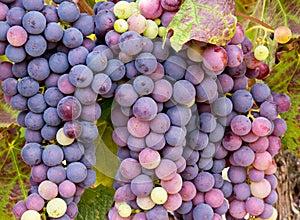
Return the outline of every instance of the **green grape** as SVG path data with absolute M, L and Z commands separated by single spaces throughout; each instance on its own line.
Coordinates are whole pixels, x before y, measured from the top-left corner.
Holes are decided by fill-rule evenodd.
M 256 47 L 254 51 L 254 56 L 257 60 L 262 61 L 266 59 L 269 55 L 269 50 L 266 46 L 262 45 L 260 45 Z
M 166 35 L 166 27 L 162 26 L 161 25 L 158 29 L 158 36 L 162 38 Z
M 127 31 L 128 29 L 128 24 L 126 20 L 122 19 L 117 19 L 114 24 L 114 30 L 119 33 L 123 33 Z
M 138 7 L 138 3 L 136 2 L 130 2 L 129 5 L 130 3 L 131 11 L 132 11 L 131 15 L 138 13 L 139 15 L 140 12 Z
M 130 17 L 132 14 L 132 8 L 128 2 L 124 1 L 120 1 L 116 3 L 114 7 L 114 12 L 115 16 L 122 19 L 126 19 Z
M 150 196 L 153 202 L 157 204 L 163 204 L 167 201 L 168 197 L 168 195 L 166 191 L 163 187 L 157 187 L 153 188 L 153 189 L 150 195 Z
M 153 38 L 157 37 L 158 33 L 158 27 L 156 23 L 152 20 L 147 19 L 149 20 L 147 20 L 147 25 L 146 29 L 143 33 L 144 36 L 150 39 L 155 39 Z
M 72 144 L 74 141 L 74 139 L 67 137 L 64 133 L 63 128 L 61 128 L 57 131 L 56 138 L 56 139 L 59 144 L 64 146 Z
M 40 213 L 35 210 L 28 210 L 24 212 L 21 217 L 21 220 L 40 220 L 41 218 Z
M 288 42 L 291 38 L 292 37 L 292 33 L 291 31 L 288 27 L 284 26 L 280 26 L 276 28 L 274 32 L 274 40 L 279 43 L 284 44 Z
M 59 198 L 55 198 L 51 200 L 50 200 L 47 205 L 46 208 L 47 214 L 48 212 L 49 217 L 54 218 L 59 218 L 63 216 L 66 212 L 67 208 L 67 204 L 66 203 L 63 199 Z
M 126 218 L 130 216 L 132 211 L 130 206 L 128 204 L 124 203 L 124 204 L 119 205 L 118 209 L 117 207 L 118 212 L 121 217 Z
M 161 20 L 159 18 L 155 18 L 157 19 L 154 19 L 154 22 L 159 26 L 161 24 Z
M 136 198 L 136 202 L 139 207 L 144 210 L 148 210 L 152 209 L 155 205 L 155 204 L 150 197 L 151 196 L 148 196 L 144 197 L 138 197 Z

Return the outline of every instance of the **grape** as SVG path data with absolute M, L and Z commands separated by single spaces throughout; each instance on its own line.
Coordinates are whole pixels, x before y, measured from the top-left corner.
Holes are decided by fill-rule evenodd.
M 180 191 L 179 190 L 179 194 L 180 194 L 183 201 L 190 201 L 196 196 L 196 192 L 197 192 L 195 185 L 191 182 L 189 181 L 185 181 L 182 183 L 182 187 Z
M 217 46 L 209 46 L 204 50 L 203 57 L 203 63 L 209 70 L 216 71 L 220 71 L 224 69 L 228 62 L 228 58 L 226 50 L 224 48 Z
M 25 201 L 20 201 L 16 203 L 13 208 L 13 213 L 16 217 L 17 218 L 21 218 L 22 214 L 26 211 L 27 211 L 27 207 L 26 206 Z
M 278 195 L 276 191 L 272 189 L 268 196 L 264 198 L 265 203 L 270 204 L 275 204 L 278 200 Z
M 40 211 L 41 211 L 44 206 L 45 203 L 43 198 L 38 194 L 37 193 L 33 193 L 31 194 L 27 197 L 25 202 L 26 204 L 27 209 L 31 210 Z
M 7 31 L 7 36 L 6 36 L 9 43 L 13 46 L 18 47 L 24 45 L 27 40 L 28 35 L 27 34 L 26 30 L 22 27 L 17 25 L 16 26 L 10 27 Z
M 79 9 L 75 3 L 66 1 L 64 1 L 60 4 L 59 5 L 57 10 L 58 14 L 58 15 L 60 19 L 66 22 L 72 22 L 76 21 L 79 17 L 80 16 L 80 12 Z
M 61 217 L 65 214 L 67 209 L 67 205 L 63 199 L 59 198 L 54 198 L 49 201 L 46 207 L 46 210 L 49 216 L 49 217 L 53 218 L 57 218 Z
M 158 178 L 162 180 L 169 180 L 173 178 L 176 174 L 177 168 L 176 164 L 172 161 L 168 159 L 163 159 L 159 162 L 161 163 L 155 168 L 155 173 Z
M 278 114 L 277 109 L 277 104 L 274 102 L 268 101 L 264 101 L 260 106 L 260 116 L 268 118 L 269 120 L 273 120 L 277 118 Z
M 6 4 L 0 3 L 0 21 L 5 21 L 6 20 L 6 16 L 9 10 L 8 6 Z
M 82 108 L 80 102 L 75 97 L 71 96 L 66 96 L 59 101 L 57 105 L 57 110 L 59 117 L 63 120 L 68 121 L 76 119 L 80 116 Z
M 277 27 L 274 31 L 274 40 L 279 43 L 281 44 L 285 44 L 286 43 L 290 40 L 292 36 L 292 32 L 291 31 L 288 27 L 284 26 L 281 26 Z
M 211 172 L 215 173 L 213 174 L 222 173 L 222 169 L 223 171 L 226 165 L 226 163 L 225 159 L 214 159 L 213 162 L 213 167 L 211 168 Z
M 196 101 L 199 102 L 210 101 L 214 99 L 217 95 L 217 84 L 215 80 L 213 78 L 209 77 L 205 77 L 202 82 L 198 85 L 196 87 Z
M 71 83 L 69 78 L 69 74 L 65 74 L 61 75 L 58 79 L 57 84 L 58 89 L 64 94 L 70 94 L 74 93 L 76 87 Z
M 57 109 L 52 107 L 50 107 L 46 109 L 43 114 L 43 119 L 47 125 L 52 126 L 57 126 L 61 123 L 61 119 L 59 117 L 57 113 Z
M 183 146 L 185 139 L 186 132 L 185 131 L 183 128 L 176 126 L 171 126 L 165 135 L 166 142 L 170 145 L 173 146 Z
M 85 121 L 89 121 L 91 122 L 95 121 L 100 118 L 101 114 L 101 108 L 99 104 L 97 103 L 93 103 L 95 104 L 87 105 L 83 105 L 82 107 L 82 111 L 80 117 L 80 118 Z
M 121 35 L 119 39 L 119 46 L 122 52 L 123 52 L 129 55 L 136 55 L 141 52 L 143 48 L 142 44 L 141 37 L 137 32 L 133 31 L 128 31 L 122 34 Z
M 125 204 L 121 204 L 118 208 L 118 212 L 121 217 L 125 218 L 130 216 L 131 215 L 131 211 L 132 211 L 130 206 L 128 204 L 124 203 Z
M 154 169 L 159 165 L 161 158 L 159 152 L 151 149 L 152 148 L 144 148 L 139 154 L 139 161 L 142 167 L 146 168 L 147 169 Z
M 22 24 L 22 20 L 26 12 L 25 11 L 23 7 L 12 7 L 12 9 L 11 7 L 7 13 L 6 18 L 8 24 L 12 26 L 15 25 L 20 25 Z
M 89 87 L 81 88 L 76 88 L 74 95 L 77 100 L 83 105 L 90 105 L 95 103 L 97 99 L 98 95 L 98 94 L 94 92 L 92 88 L 88 86 Z
M 245 113 L 249 111 L 252 108 L 253 104 L 253 99 L 252 94 L 245 90 L 238 90 L 234 92 L 232 96 L 232 100 L 233 106 L 236 111 L 241 113 Z
M 202 150 L 207 146 L 208 142 L 208 138 L 207 134 L 201 132 L 197 130 L 193 130 L 189 135 L 189 144 L 190 148 L 191 148 L 195 150 Z
M 28 127 L 25 132 L 25 138 L 27 143 L 42 143 L 43 137 L 42 138 L 41 133 L 38 129 L 37 131 L 29 129 Z
M 189 104 L 193 101 L 196 94 L 195 88 L 194 87 L 189 81 L 185 80 L 179 80 L 174 84 L 173 95 L 174 100 L 180 104 L 185 105 Z
M 16 79 L 12 78 L 8 78 L 3 81 L 2 82 L 1 86 L 3 93 L 7 95 L 12 96 L 16 95 L 18 93 L 17 88 L 18 81 Z
M 138 7 L 140 11 L 143 16 L 149 19 L 153 19 L 153 20 L 157 18 L 162 14 L 163 10 L 163 8 L 162 8 L 159 0 L 156 0 L 150 3 L 151 2 L 144 0 L 140 0 L 138 4 Z
M 242 63 L 243 59 L 243 52 L 241 48 L 239 46 L 235 45 L 228 45 L 225 49 L 227 53 L 228 59 L 228 63 L 226 64 L 230 67 L 236 67 L 238 66 Z
M 94 185 L 96 181 L 96 173 L 92 168 L 89 168 L 87 171 L 87 176 L 84 181 L 80 183 L 81 186 L 86 187 L 90 187 Z M 91 167 L 95 164 L 92 165 L 91 163 L 91 166 L 89 167 Z
M 267 150 L 269 146 L 269 139 L 266 137 L 259 137 L 257 140 L 249 144 L 250 147 L 253 151 L 262 153 L 263 152 Z
M 156 204 L 163 204 L 167 201 L 168 195 L 165 189 L 161 187 L 156 187 L 152 189 L 150 196 L 152 201 Z
M 251 122 L 249 118 L 243 115 L 238 115 L 234 117 L 231 122 L 231 130 L 237 135 L 241 136 L 245 135 L 249 133 L 251 129 Z
M 184 60 L 184 59 L 179 56 L 178 56 L 172 55 L 174 56 L 169 56 L 166 60 L 163 65 L 167 76 L 170 76 L 172 79 L 177 80 L 182 79 L 184 76 L 186 70 L 187 64 Z
M 253 97 L 256 102 L 262 102 L 266 100 L 271 94 L 270 89 L 266 84 L 262 83 L 257 83 L 253 85 L 250 91 Z
M 273 209 L 272 205 L 268 204 L 265 203 L 264 205 L 264 209 L 262 213 L 261 213 L 259 217 L 265 219 L 267 219 L 271 217 L 273 213 Z
M 139 138 L 145 137 L 150 131 L 150 127 L 149 122 L 145 121 L 142 121 L 135 117 L 133 117 L 129 119 L 127 125 L 129 133 L 133 136 Z
M 128 30 L 131 31 L 137 32 L 139 34 L 143 33 L 146 29 L 147 25 L 146 19 L 143 15 L 139 14 L 132 14 L 127 20 L 128 26 Z
M 215 182 L 214 179 L 213 175 L 208 172 L 200 172 L 194 180 L 194 183 L 197 190 L 201 192 L 207 192 L 213 188 Z
M 273 157 L 279 153 L 281 149 L 282 145 L 281 140 L 279 137 L 274 136 L 270 136 L 268 137 L 269 143 L 269 148 L 268 146 L 267 150 L 271 155 Z
M 46 40 L 50 42 L 58 42 L 62 39 L 64 32 L 62 28 L 58 23 L 54 22 L 49 22 L 51 23 L 48 23 L 44 31 Z
M 187 165 L 191 165 L 196 164 L 196 163 L 199 159 L 199 155 L 200 156 L 198 151 L 195 151 L 190 148 L 184 148 L 184 150 L 182 155 L 185 159 L 186 157 L 186 163 Z
M 212 207 L 212 208 L 216 208 L 221 206 L 223 204 L 224 198 L 223 192 L 219 189 L 211 189 L 211 190 L 205 193 L 205 203 L 206 203 Z
M 145 31 L 143 32 L 143 36 L 147 37 L 149 39 L 155 39 L 153 38 L 157 37 L 158 33 L 158 26 L 155 22 L 155 21 L 147 19 L 146 24 L 147 22 L 147 25 Z
M 254 197 L 251 197 L 247 199 L 245 205 L 246 211 L 251 215 L 258 216 L 263 213 L 264 207 L 264 201 L 262 199 Z
M 74 183 L 68 180 L 64 180 L 64 181 L 60 183 L 58 187 L 59 193 L 63 198 L 70 198 L 74 196 L 75 195 L 76 187 Z
M 58 129 L 59 128 L 47 125 L 44 125 L 43 128 L 42 128 L 40 133 L 43 138 L 43 139 L 48 140 L 53 140 L 57 137 L 56 136 Z
M 49 60 L 49 66 L 52 71 L 56 73 L 63 73 L 67 71 L 69 67 L 68 59 L 66 54 L 62 52 L 59 52 L 52 54 Z
M 128 131 L 127 127 L 123 126 L 125 127 L 119 127 L 115 128 L 113 132 L 112 137 L 115 143 L 119 146 L 126 146 L 127 144 L 127 140 L 130 135 L 129 131 Z
M 66 146 L 62 147 L 63 152 L 65 156 L 65 160 L 68 162 L 75 162 L 81 159 L 84 153 L 84 149 L 83 145 L 77 142 L 74 142 L 73 144 Z
M 153 99 L 148 97 L 142 97 L 138 99 L 133 106 L 133 113 L 136 117 L 138 119 L 142 121 L 149 121 L 156 117 L 157 111 L 157 105 Z
M 39 164 L 42 160 L 42 154 L 43 150 L 41 145 L 37 143 L 28 143 L 24 145 L 22 149 L 21 154 L 23 161 L 29 165 L 31 165 L 31 166 Z
M 49 168 L 47 172 L 47 178 L 52 182 L 58 184 L 62 182 L 62 181 L 66 179 L 66 171 L 64 167 L 60 165 L 58 166 L 54 166 Z
M 41 217 L 40 213 L 34 210 L 27 210 L 22 214 L 21 219 L 22 220 L 40 220 L 41 218 Z
M 25 60 L 26 56 L 26 53 L 23 47 L 16 47 L 9 45 L 8 45 L 5 50 L 5 54 L 10 61 L 17 63 L 19 63 Z
M 137 197 L 136 202 L 139 208 L 143 209 L 144 210 L 151 210 L 155 205 L 155 204 L 150 197 L 151 196 L 146 196 L 144 197 Z
M 137 99 L 138 98 L 138 94 L 135 91 L 132 85 L 128 84 L 121 84 L 117 89 L 115 95 L 115 99 L 121 106 L 130 107 L 132 106 Z
M 214 131 L 217 125 L 215 117 L 210 113 L 203 112 L 205 113 L 201 113 L 199 117 L 200 123 L 200 129 L 202 132 L 209 133 L 213 131 L 213 129 Z
M 154 89 L 154 83 L 152 79 L 147 76 L 141 75 L 135 78 L 133 82 L 133 86 L 135 90 L 138 94 L 142 96 L 151 94 Z
M 263 179 L 265 175 L 264 176 L 264 171 L 256 169 L 257 168 L 251 168 L 248 172 L 248 176 L 250 180 L 250 181 L 254 182 L 258 182 L 262 180 Z
M 39 186 L 38 187 L 38 192 L 41 197 L 46 200 L 50 200 L 54 198 L 58 195 L 58 186 L 54 183 L 48 180 L 44 180 L 46 181 L 41 182 Z
M 262 61 L 266 59 L 269 55 L 269 50 L 266 46 L 262 45 L 260 45 L 256 47 L 254 51 L 254 56 L 257 60 Z
M 216 147 L 213 143 L 209 142 L 207 146 L 202 150 L 201 155 L 202 158 L 212 158 L 215 153 L 215 149 Z
M 287 125 L 285 121 L 286 120 L 284 120 L 280 118 L 277 118 L 273 120 L 274 125 L 274 129 L 272 135 L 280 137 L 281 136 L 285 134 L 283 133 L 285 133 L 287 129 Z
M 179 192 L 181 190 L 182 186 L 183 183 L 182 178 L 179 174 L 176 174 L 174 177 L 169 180 L 161 180 L 161 186 L 166 190 L 168 194 L 175 194 Z
M 78 29 L 74 28 L 69 28 L 65 30 L 62 41 L 65 46 L 72 49 L 73 48 L 79 47 L 82 44 L 83 40 L 83 36 L 81 32 Z M 69 10 L 67 14 L 71 13 L 69 12 Z
M 115 21 L 114 26 L 114 30 L 119 33 L 123 33 L 127 31 L 128 29 L 128 22 L 127 24 L 126 20 L 122 19 L 119 19 Z
M 150 123 L 150 127 L 153 132 L 160 133 L 165 133 L 170 127 L 170 119 L 167 114 L 163 113 L 159 113 L 153 118 Z
M 169 194 L 168 197 L 167 201 L 162 205 L 169 211 L 175 211 L 180 207 L 182 203 L 182 199 L 179 193 L 175 193 L 177 194 Z
M 8 42 L 4 41 L 0 41 L 0 54 L 1 56 L 5 54 L 6 47 L 8 46 Z
M 52 144 L 54 145 L 50 145 L 45 148 L 42 155 L 42 159 L 45 165 L 50 166 L 54 166 L 59 165 L 62 161 L 64 157 L 64 154 L 62 150 L 59 146 Z
M 246 183 L 239 183 L 241 184 L 237 184 L 233 186 L 233 191 L 235 199 L 240 200 L 246 200 L 250 197 L 251 193 L 250 190 L 250 186 Z
M 94 51 L 90 53 L 89 53 L 86 58 L 86 64 L 92 71 L 96 72 L 100 72 L 104 70 L 106 68 L 107 64 L 107 59 L 104 53 L 99 51 Z
M 167 11 L 176 11 L 178 10 L 181 3 L 181 1 L 177 0 L 162 0 L 161 2 L 161 6 Z
M 225 129 L 224 128 L 221 124 L 217 123 L 217 125 L 214 131 L 212 131 L 209 135 L 209 140 L 212 142 L 217 142 L 221 141 L 224 136 Z
M 230 44 L 234 44 L 237 45 L 243 42 L 245 38 L 245 32 L 244 28 L 241 23 L 238 22 L 236 25 L 236 28 L 234 36 L 231 39 Z
M 27 108 L 27 98 L 26 98 L 23 96 L 19 94 L 12 96 L 9 104 L 11 105 L 13 109 L 18 110 L 26 110 Z
M 171 97 L 173 92 L 173 88 L 170 82 L 164 79 L 160 79 L 154 83 L 154 89 L 152 93 L 152 96 L 155 101 L 160 102 L 164 102 L 168 101 Z
M 129 18 L 132 13 L 132 9 L 129 3 L 125 1 L 121 1 L 117 2 L 114 6 L 113 13 L 114 11 L 115 16 L 122 19 L 126 19 Z
M 32 59 L 28 64 L 27 69 L 29 76 L 38 81 L 42 81 L 46 79 L 50 74 L 50 69 L 48 63 L 48 61 L 44 58 L 34 58 L 36 59 Z
M 272 93 L 272 94 L 274 101 L 277 105 L 277 109 L 278 113 L 282 113 L 287 111 L 289 110 L 291 105 L 291 101 L 289 96 L 285 94 Z
M 113 25 L 116 19 L 116 18 L 111 10 L 104 9 L 99 11 L 98 12 L 95 17 L 95 33 L 98 38 L 104 37 L 106 33 L 107 32 L 113 29 Z
M 219 98 L 213 102 L 212 107 L 212 111 L 217 115 L 223 117 L 229 115 L 230 112 L 232 112 L 233 106 L 233 105 L 230 99 L 226 97 L 221 97 Z
M 135 61 L 135 66 L 138 71 L 143 74 L 148 75 L 152 73 L 157 67 L 157 61 L 155 57 L 155 56 L 150 53 L 145 52 L 138 55 Z
M 255 118 L 255 119 L 252 123 L 252 132 L 256 135 L 261 137 L 266 136 L 271 132 L 272 132 L 272 125 L 270 121 L 266 118 L 262 117 L 257 117 L 259 118 Z
M 66 169 L 66 174 L 68 179 L 73 182 L 76 183 L 82 182 L 86 177 L 87 175 L 87 169 L 85 165 L 83 163 L 79 162 L 73 162 L 69 164 Z
M 193 209 L 193 218 L 196 219 L 204 219 L 202 220 L 209 219 L 213 219 L 214 211 L 213 213 L 213 209 L 207 204 L 203 203 L 198 205 Z
M 256 197 L 261 199 L 265 198 L 270 194 L 271 190 L 271 186 L 269 182 L 265 179 L 260 180 L 262 181 L 256 182 L 252 182 L 250 185 L 251 194 Z
M 41 13 L 37 11 L 28 11 L 23 17 L 22 21 L 22 25 L 29 34 L 39 34 L 43 32 L 45 30 L 46 26 L 46 20 L 45 16 Z
M 84 88 L 90 85 L 93 80 L 93 73 L 87 66 L 80 64 L 72 67 L 69 73 L 69 79 L 73 86 L 80 88 Z
M 123 160 L 120 165 L 120 172 L 122 175 L 123 176 L 128 179 L 132 179 L 136 177 L 141 174 L 141 166 L 137 160 L 130 158 L 126 158 L 128 159 Z
M 46 20 L 47 23 L 54 22 L 58 22 L 59 19 L 57 13 L 57 8 L 55 6 L 51 5 L 44 5 L 44 6 L 41 12 L 45 16 Z
M 153 183 L 151 178 L 149 176 L 142 174 L 140 174 L 133 178 L 130 184 L 130 188 L 133 194 L 137 196 L 138 197 L 142 197 L 149 196 L 151 192 L 153 187 Z
M 54 73 L 50 73 L 48 77 L 47 78 L 44 82 L 46 87 L 48 88 L 53 87 L 57 87 L 58 85 L 58 80 L 60 76 L 59 74 Z
M 94 23 L 93 17 L 90 15 L 85 13 L 81 13 L 78 19 L 73 23 L 73 27 L 77 28 L 83 35 L 84 36 L 88 36 L 92 34 L 93 34 L 95 26 Z
M 17 87 L 19 94 L 25 97 L 30 97 L 38 93 L 39 89 L 39 83 L 35 80 L 30 77 L 24 77 L 18 82 Z
M 245 203 L 246 202 L 238 200 L 234 200 L 230 202 L 229 211 L 230 215 L 234 218 L 240 219 L 244 218 L 247 212 L 246 210 Z
M 7 22 L 1 21 L 0 22 L 0 26 L 1 30 L 0 35 L 0 39 L 1 41 L 5 41 L 7 40 L 7 36 L 8 30 L 12 29 L 11 28 L 10 26 Z M 18 30 L 18 27 L 22 28 L 20 26 L 16 26 Z M 13 37 L 15 36 L 10 36 Z M 27 40 L 27 35 L 26 38 Z M 19 39 L 14 39 L 17 40 Z
M 81 121 L 82 129 L 82 131 L 79 137 L 78 138 L 79 141 L 85 143 L 92 143 L 98 136 L 98 129 L 96 125 L 93 122 Z
M 228 172 L 228 176 L 231 181 L 231 182 L 236 184 L 239 183 L 243 183 L 246 179 L 246 169 L 244 167 L 234 166 L 230 166 Z

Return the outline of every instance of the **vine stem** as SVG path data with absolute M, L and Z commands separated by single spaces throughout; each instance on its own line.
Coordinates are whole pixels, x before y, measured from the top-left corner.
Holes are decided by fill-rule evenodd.
M 258 24 L 259 24 L 264 27 L 273 31 L 274 31 L 274 28 L 272 27 L 260 20 L 251 16 L 238 12 L 235 12 L 235 15 L 241 17 L 242 17 L 246 19 L 250 20 Z
M 90 15 L 94 15 L 94 13 L 93 9 L 89 6 L 85 0 L 75 0 L 75 3 L 76 1 L 81 12 L 84 12 L 90 14 Z

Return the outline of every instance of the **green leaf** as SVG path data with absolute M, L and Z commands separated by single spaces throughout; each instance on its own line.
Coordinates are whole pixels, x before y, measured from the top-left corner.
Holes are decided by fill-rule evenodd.
M 13 219 L 12 209 L 15 203 L 26 198 L 27 192 L 30 188 L 29 178 L 30 176 L 30 166 L 26 165 L 23 161 L 21 157 L 21 150 L 24 144 L 24 139 L 22 136 L 22 132 L 20 127 L 16 124 L 12 124 L 7 127 L 0 127 L 0 174 L 1 178 L 0 197 L 0 213 L 1 219 Z
M 296 41 L 292 43 L 294 46 L 292 50 L 285 52 L 281 52 L 278 57 L 280 62 L 272 68 L 272 70 L 269 76 L 265 81 L 270 87 L 274 91 L 281 93 L 285 93 L 289 95 L 291 99 L 292 105 L 290 111 L 286 112 L 281 115 L 287 122 L 288 129 L 283 139 L 283 145 L 291 151 L 300 153 L 299 149 L 300 141 L 300 135 L 299 131 L 300 127 L 300 111 L 299 113 L 300 105 L 300 53 L 299 55 L 300 47 L 300 41 Z
M 173 29 L 173 35 L 170 39 L 171 44 L 173 48 L 177 51 L 179 51 L 185 43 L 192 39 L 208 43 L 219 45 L 225 45 L 226 41 L 232 38 L 234 34 L 236 25 L 236 18 L 234 15 L 234 0 L 185 0 L 180 9 L 176 14 L 167 29 L 167 32 Z
M 112 188 L 113 180 L 120 164 L 120 162 L 116 154 L 118 147 L 114 142 L 112 138 L 113 128 L 110 118 L 111 109 L 112 105 L 112 99 L 104 99 L 106 100 L 101 100 L 99 104 L 101 105 L 102 113 L 101 117 L 97 124 L 99 132 L 99 136 L 95 141 L 97 162 L 94 167 L 96 171 L 97 175 L 97 179 L 96 186 L 100 184 L 107 186 Z
M 0 127 L 6 127 L 10 125 L 11 123 L 15 123 L 17 122 L 16 120 L 18 113 L 18 111 L 14 110 L 9 106 L 6 103 L 4 99 L 3 93 L 1 89 L 0 90 L 0 116 L 1 114 L 0 121 Z
M 86 3 L 93 9 L 95 2 L 95 0 L 86 0 Z
M 81 199 L 78 205 L 79 211 L 79 213 L 76 219 L 77 220 L 106 220 L 106 214 L 109 210 L 113 202 L 114 190 L 111 189 L 102 185 L 100 185 L 96 188 L 92 188 L 86 189 L 84 194 Z

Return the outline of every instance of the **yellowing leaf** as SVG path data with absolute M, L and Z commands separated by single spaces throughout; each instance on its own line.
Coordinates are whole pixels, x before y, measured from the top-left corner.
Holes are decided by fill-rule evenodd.
M 179 51 L 185 43 L 192 39 L 208 43 L 219 45 L 225 45 L 226 41 L 230 40 L 234 34 L 236 25 L 236 18 L 234 15 L 234 0 L 185 0 L 180 9 L 176 14 L 167 29 L 167 32 L 171 30 L 173 31 L 173 35 L 170 39 L 171 44 L 173 48 L 177 51 Z

